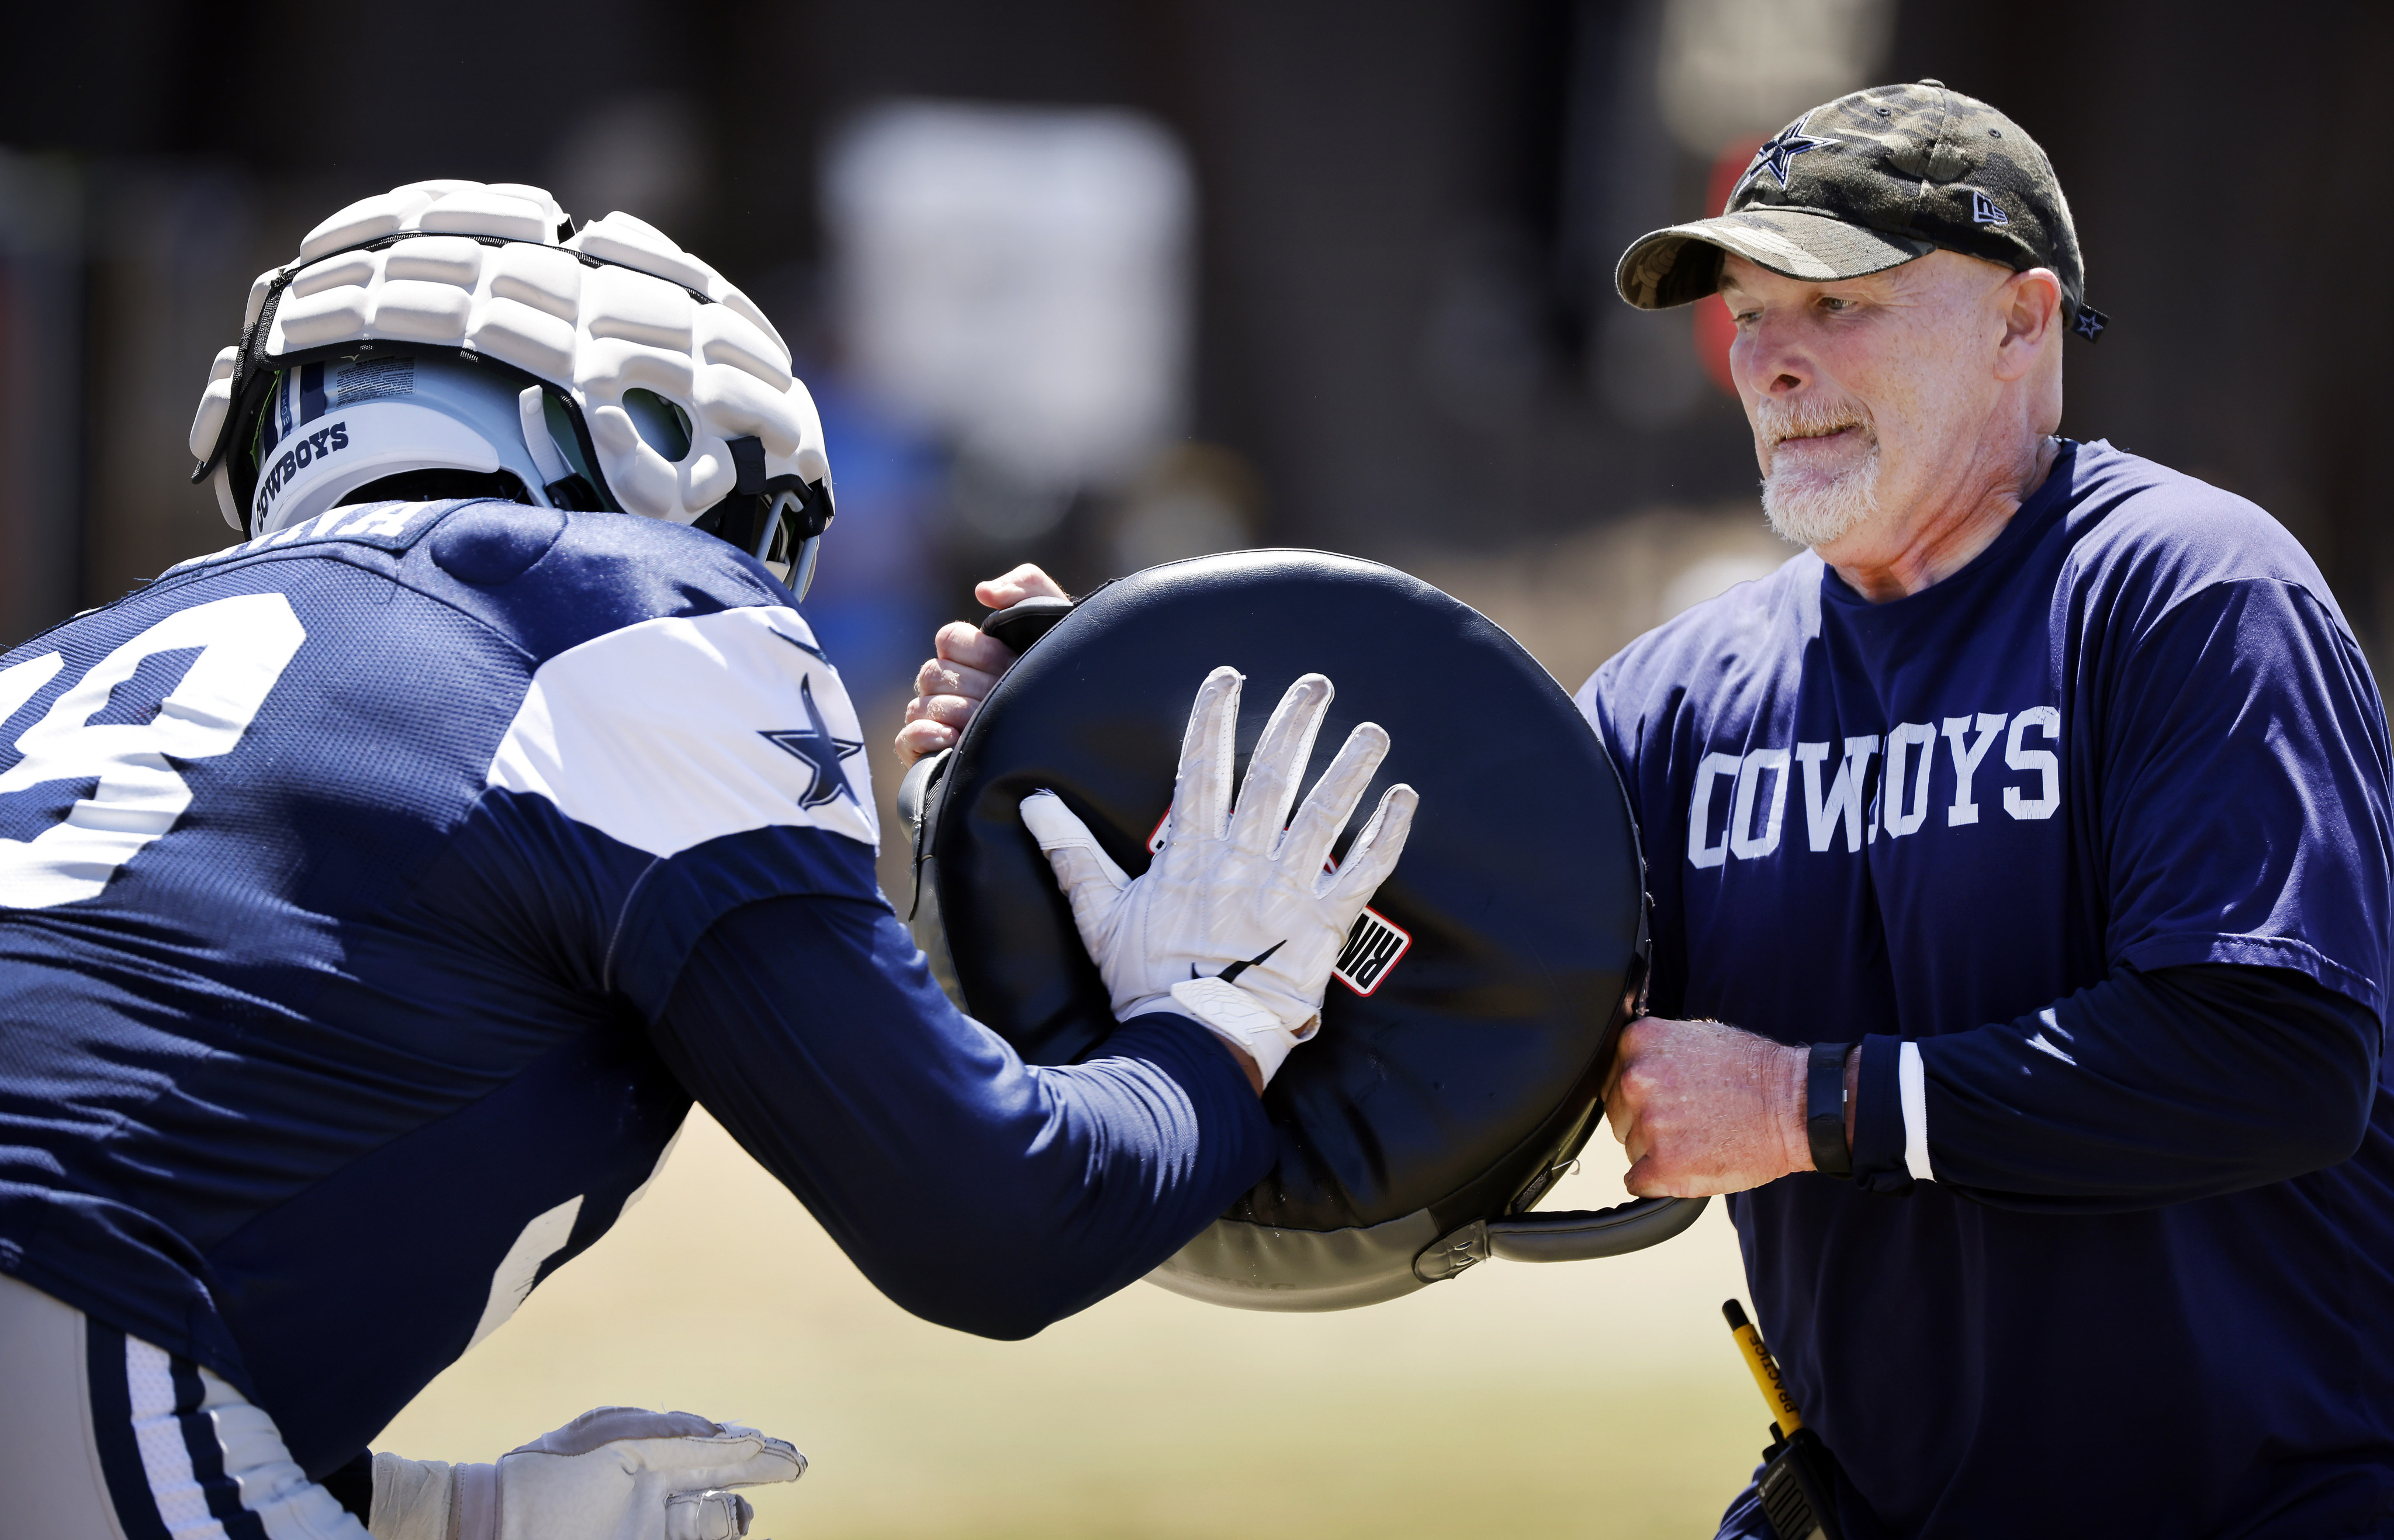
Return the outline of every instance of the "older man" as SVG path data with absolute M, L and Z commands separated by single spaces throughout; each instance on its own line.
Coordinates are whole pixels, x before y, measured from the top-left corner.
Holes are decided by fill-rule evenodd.
M 2039 148 L 1987 105 L 1929 83 L 1858 92 L 1810 112 L 1762 148 L 1721 216 L 1646 236 L 1621 261 L 1622 295 L 1649 309 L 1722 294 L 1737 321 L 1730 364 L 1753 429 L 1770 522 L 1806 553 L 1644 637 L 1601 668 L 1578 697 L 1621 767 L 1642 829 L 1655 909 L 1652 1016 L 1631 1028 L 1609 1108 L 1638 1194 L 1729 1193 L 1757 1307 L 1807 1419 L 1836 1454 L 1847 1535 L 2326 1535 L 2394 1533 L 2394 1120 L 2378 1078 L 2389 945 L 2389 744 L 2375 685 L 2324 578 L 2261 508 L 2103 443 L 2059 439 L 2064 335 L 2097 336 L 2067 204 Z M 1004 659 L 947 638 L 902 745 L 928 746 Z M 1723 1535 L 1768 1535 L 1750 1490 L 1730 1508 Z M 1018 573 L 988 598 L 1029 591 L 1036 575 Z
M 2296 544 L 2257 507 L 2105 445 L 2059 440 L 2064 334 L 2097 335 L 2067 205 L 2040 151 L 2001 113 L 1931 83 L 1857 93 L 1811 112 L 1763 148 L 1722 217 L 1647 236 L 1621 262 L 1624 297 L 1654 309 L 1720 292 L 1737 321 L 1730 365 L 1752 425 L 1772 524 L 1810 552 L 1646 637 L 1604 666 L 1579 697 L 1624 768 L 1644 832 L 1657 911 L 1656 1017 L 1632 1030 L 1611 1111 L 1640 1192 L 1730 1192 L 1756 1296 L 1808 1415 L 1845 1465 L 1848 1533 L 2372 1534 L 2394 1520 L 2388 1116 L 2376 1079 L 2388 947 L 2388 748 L 2374 683 L 2323 579 Z

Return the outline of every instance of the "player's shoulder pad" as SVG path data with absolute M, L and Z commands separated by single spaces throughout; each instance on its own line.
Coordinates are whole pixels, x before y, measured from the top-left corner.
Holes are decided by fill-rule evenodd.
M 878 848 L 878 826 L 861 725 L 839 678 L 796 611 L 786 606 L 754 606 L 641 620 L 569 648 L 540 664 L 487 771 L 490 787 L 545 797 L 573 821 L 661 859 L 744 831 L 808 827 Z
M 535 665 L 587 640 L 651 619 L 702 614 L 746 605 L 790 605 L 793 597 L 757 562 L 712 534 L 630 514 L 566 511 L 493 500 L 447 500 L 428 503 L 392 502 L 336 508 L 273 534 L 170 568 L 162 583 L 202 570 L 270 559 L 331 558 L 371 570 L 453 604 L 507 637 Z

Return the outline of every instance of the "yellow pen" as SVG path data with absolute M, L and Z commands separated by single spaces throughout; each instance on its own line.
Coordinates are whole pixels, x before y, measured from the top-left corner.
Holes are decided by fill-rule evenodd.
M 1785 1383 L 1782 1372 L 1738 1301 L 1733 1298 L 1723 1303 L 1722 1311 L 1771 1413 L 1782 1438 L 1790 1437 L 1803 1426 L 1801 1415 Z

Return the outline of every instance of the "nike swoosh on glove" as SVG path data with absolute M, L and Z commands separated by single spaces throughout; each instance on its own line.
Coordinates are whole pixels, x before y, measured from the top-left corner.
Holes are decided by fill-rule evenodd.
M 1389 787 L 1336 872 L 1324 872 L 1332 848 L 1389 748 L 1388 735 L 1374 722 L 1357 725 L 1293 820 L 1287 817 L 1335 690 L 1327 678 L 1310 673 L 1290 686 L 1263 731 L 1232 809 L 1231 784 L 1242 676 L 1224 666 L 1211 673 L 1199 690 L 1185 735 L 1164 842 L 1145 874 L 1129 878 L 1059 797 L 1044 791 L 1023 800 L 1020 814 L 1049 861 L 1120 1020 L 1160 1008 L 1189 1015 L 1251 1056 L 1267 1083 L 1296 1045 L 1314 1035 L 1333 967 L 1356 918 L 1401 855 L 1418 799 L 1410 785 Z
M 792 1445 L 740 1425 L 719 1424 L 692 1414 L 603 1406 L 502 1457 L 494 1466 L 409 1461 L 380 1452 L 375 1455 L 371 1529 L 378 1540 L 739 1540 L 746 1532 L 752 1510 L 745 1500 L 726 1488 L 794 1481 L 805 1473 L 807 1461 Z

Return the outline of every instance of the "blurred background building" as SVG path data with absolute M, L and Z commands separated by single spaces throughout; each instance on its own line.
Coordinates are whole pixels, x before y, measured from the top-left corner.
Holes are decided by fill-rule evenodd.
M 2098 349 L 2072 349 L 2068 430 L 2115 440 L 2256 497 L 2311 544 L 2374 649 L 2393 620 L 2385 480 L 2373 470 L 2361 373 L 2387 349 L 2382 311 L 2289 280 L 2374 249 L 2394 214 L 2370 197 L 2372 72 L 2394 42 L 2387 7 L 2319 3 L 2261 26 L 2247 8 L 2141 0 L 2007 7 L 2000 20 L 1924 0 L 1384 0 L 1372 6 L 1046 0 L 715 0 L 680 7 L 430 0 L 387 8 L 125 1 L 12 13 L 0 75 L 0 633 L 12 639 L 222 539 L 204 494 L 184 485 L 182 440 L 209 355 L 233 336 L 246 281 L 352 197 L 427 175 L 546 182 L 584 218 L 620 206 L 663 226 L 748 289 L 782 324 L 830 416 L 843 520 L 826 553 L 822 608 L 866 673 L 927 617 L 968 612 L 968 577 L 1030 557 L 1081 586 L 1152 560 L 1246 543 L 1312 545 L 1401 561 L 1513 605 L 1566 680 L 1676 602 L 1775 555 L 1752 514 L 1754 469 L 1718 371 L 1719 318 L 1632 313 L 1611 296 L 1611 260 L 1635 233 L 1705 209 L 1722 168 L 1806 105 L 1860 83 L 1934 74 L 2005 106 L 2047 145 L 2074 200 L 2097 299 L 2118 322 Z M 1545 616 L 1548 591 L 1603 615 Z
M 2262 11 L 2220 0 L 2022 0 L 1996 10 L 1919 0 L 693 0 L 684 5 L 417 0 L 404 7 L 98 0 L 9 12 L 0 45 L 0 647 L 230 538 L 182 447 L 211 354 L 235 336 L 248 282 L 341 204 L 428 176 L 544 182 L 581 218 L 621 208 L 656 223 L 743 286 L 777 321 L 824 411 L 841 510 L 809 610 L 883 743 L 934 623 L 971 613 L 970 579 L 1037 559 L 1078 589 L 1159 560 L 1256 544 L 1320 546 L 1389 560 L 1433 579 L 1508 625 L 1569 686 L 1634 634 L 1788 554 L 1761 525 L 1748 440 L 1721 370 L 1727 322 L 1716 303 L 1654 316 L 1612 297 L 1611 262 L 1633 236 L 1714 207 L 1755 143 L 1809 104 L 1862 84 L 1934 75 L 2006 109 L 2047 147 L 2072 199 L 2109 333 L 2069 355 L 2067 433 L 2110 439 L 2257 499 L 2310 546 L 2381 669 L 2394 642 L 2394 508 L 2361 376 L 2394 351 L 2387 309 L 2295 279 L 2363 268 L 2389 245 L 2377 75 L 2394 50 L 2394 7 L 2346 0 Z M 1583 1409 L 1487 1428 L 1526 1482 Z M 1421 1507 L 1354 1533 L 1481 1532 Z M 1508 1372 L 1596 1373 L 1524 1340 Z M 1690 1295 L 1703 1321 L 1734 1273 Z

